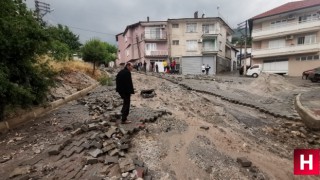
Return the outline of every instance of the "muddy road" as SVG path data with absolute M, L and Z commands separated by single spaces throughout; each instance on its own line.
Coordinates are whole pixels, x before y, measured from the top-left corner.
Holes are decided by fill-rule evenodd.
M 247 107 L 227 102 L 213 96 L 184 89 L 180 86 L 167 81 L 153 77 L 136 74 L 134 77 L 135 86 L 138 91 L 145 89 L 155 89 L 157 96 L 151 99 L 144 99 L 138 96 L 134 96 L 132 104 L 136 106 L 148 106 L 154 108 L 164 108 L 172 112 L 172 115 L 157 120 L 156 123 L 148 125 L 148 132 L 143 131 L 139 133 L 135 140 L 135 149 L 152 170 L 156 172 L 155 179 L 296 179 L 293 175 L 293 150 L 296 148 L 307 148 L 318 146 L 308 143 L 308 137 L 294 133 L 304 131 L 309 137 L 318 139 L 317 135 L 307 131 L 303 124 L 297 122 L 271 116 L 260 112 L 252 108 Z M 238 157 L 243 157 L 252 162 L 252 167 L 248 168 L 241 167 L 241 164 L 237 163 Z
M 302 179 L 293 175 L 293 150 L 297 148 L 318 148 L 320 143 L 318 133 L 310 131 L 300 122 L 275 117 L 252 108 L 228 102 L 211 95 L 190 90 L 166 80 L 155 77 L 137 73 L 133 73 L 133 82 L 137 93 L 132 96 L 131 103 L 133 109 L 148 109 L 156 112 L 160 110 L 168 113 L 159 117 L 153 122 L 146 122 L 145 128 L 132 135 L 131 147 L 126 154 L 137 156 L 148 168 L 148 177 L 155 179 L 271 179 Z M 103 175 L 97 176 L 97 171 L 105 168 L 101 162 L 95 165 L 84 165 L 81 159 L 87 155 L 88 151 L 83 151 L 60 160 L 47 155 L 46 150 L 50 147 L 63 139 L 78 127 L 89 121 L 100 119 L 104 120 L 110 112 L 102 112 L 101 116 L 92 112 L 90 109 L 97 108 L 94 103 L 101 102 L 113 102 L 111 107 L 106 107 L 114 112 L 119 112 L 121 100 L 112 87 L 99 87 L 83 99 L 71 102 L 39 118 L 0 136 L 0 151 L 1 155 L 0 176 L 7 180 L 10 176 L 14 179 L 60 179 L 74 173 L 75 169 L 64 171 L 66 164 L 79 164 L 80 167 L 72 178 L 77 179 L 118 179 L 126 174 L 114 170 L 115 166 L 109 164 Z M 28 166 L 28 170 L 12 177 L 13 170 L 27 162 L 34 162 L 33 166 Z M 152 98 L 144 98 L 140 96 L 140 90 L 155 89 L 156 96 Z M 74 142 L 90 136 L 89 132 L 83 132 Z M 199 80 L 199 86 L 209 82 Z M 138 177 L 133 175 L 131 179 L 136 179 Z M 123 179 L 130 179 L 131 176 L 127 176 Z M 132 115 L 131 120 L 137 120 Z

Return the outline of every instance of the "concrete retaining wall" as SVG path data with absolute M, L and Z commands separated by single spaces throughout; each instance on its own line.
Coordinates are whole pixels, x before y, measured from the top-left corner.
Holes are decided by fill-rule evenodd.
M 18 117 L 4 121 L 0 122 L 0 132 L 5 132 L 12 128 L 17 127 L 18 125 L 31 120 L 40 116 L 68 102 L 76 99 L 85 95 L 90 91 L 95 88 L 100 84 L 98 83 L 95 84 L 90 86 L 84 89 L 66 97 L 64 99 L 60 99 L 56 101 L 50 103 L 48 106 L 44 107 L 40 107 L 32 109 L 31 111 Z
M 300 101 L 301 94 L 298 94 L 295 100 L 295 107 L 302 119 L 302 120 L 307 127 L 314 130 L 320 130 L 320 118 L 315 116 L 312 111 L 304 107 L 303 106 Z

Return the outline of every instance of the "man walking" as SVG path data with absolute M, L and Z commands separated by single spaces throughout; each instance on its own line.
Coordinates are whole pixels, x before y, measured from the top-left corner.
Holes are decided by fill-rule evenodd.
M 131 72 L 133 68 L 131 64 L 132 63 L 127 63 L 123 69 L 117 74 L 116 79 L 116 90 L 120 95 L 123 100 L 123 104 L 121 112 L 122 113 L 122 117 L 121 120 L 123 124 L 131 123 L 132 122 L 127 120 L 127 118 L 128 114 L 129 116 L 130 106 L 130 100 L 131 94 L 134 94 L 134 90 L 132 81 Z

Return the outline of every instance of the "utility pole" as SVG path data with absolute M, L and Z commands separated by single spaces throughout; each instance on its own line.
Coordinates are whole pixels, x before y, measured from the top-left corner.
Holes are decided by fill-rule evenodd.
M 43 17 L 48 13 L 52 12 L 53 10 L 54 9 L 50 9 L 50 4 L 39 1 L 40 0 L 35 0 L 35 11 L 37 16 L 37 20 L 40 21 L 42 18 Z
M 245 47 L 244 57 L 243 70 L 243 74 L 245 77 L 246 72 L 246 68 L 247 64 L 246 59 L 247 61 L 247 24 L 248 26 L 247 21 L 245 21 L 243 22 L 238 24 L 238 26 L 237 30 L 241 32 L 240 33 L 244 36 L 245 45 L 244 49 Z M 242 30 L 245 29 L 245 34 L 242 33 Z

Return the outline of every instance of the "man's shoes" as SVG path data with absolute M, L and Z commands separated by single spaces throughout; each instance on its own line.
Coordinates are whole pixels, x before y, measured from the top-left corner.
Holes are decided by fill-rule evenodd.
M 129 124 L 133 121 L 125 120 L 127 121 L 122 121 L 122 124 Z

